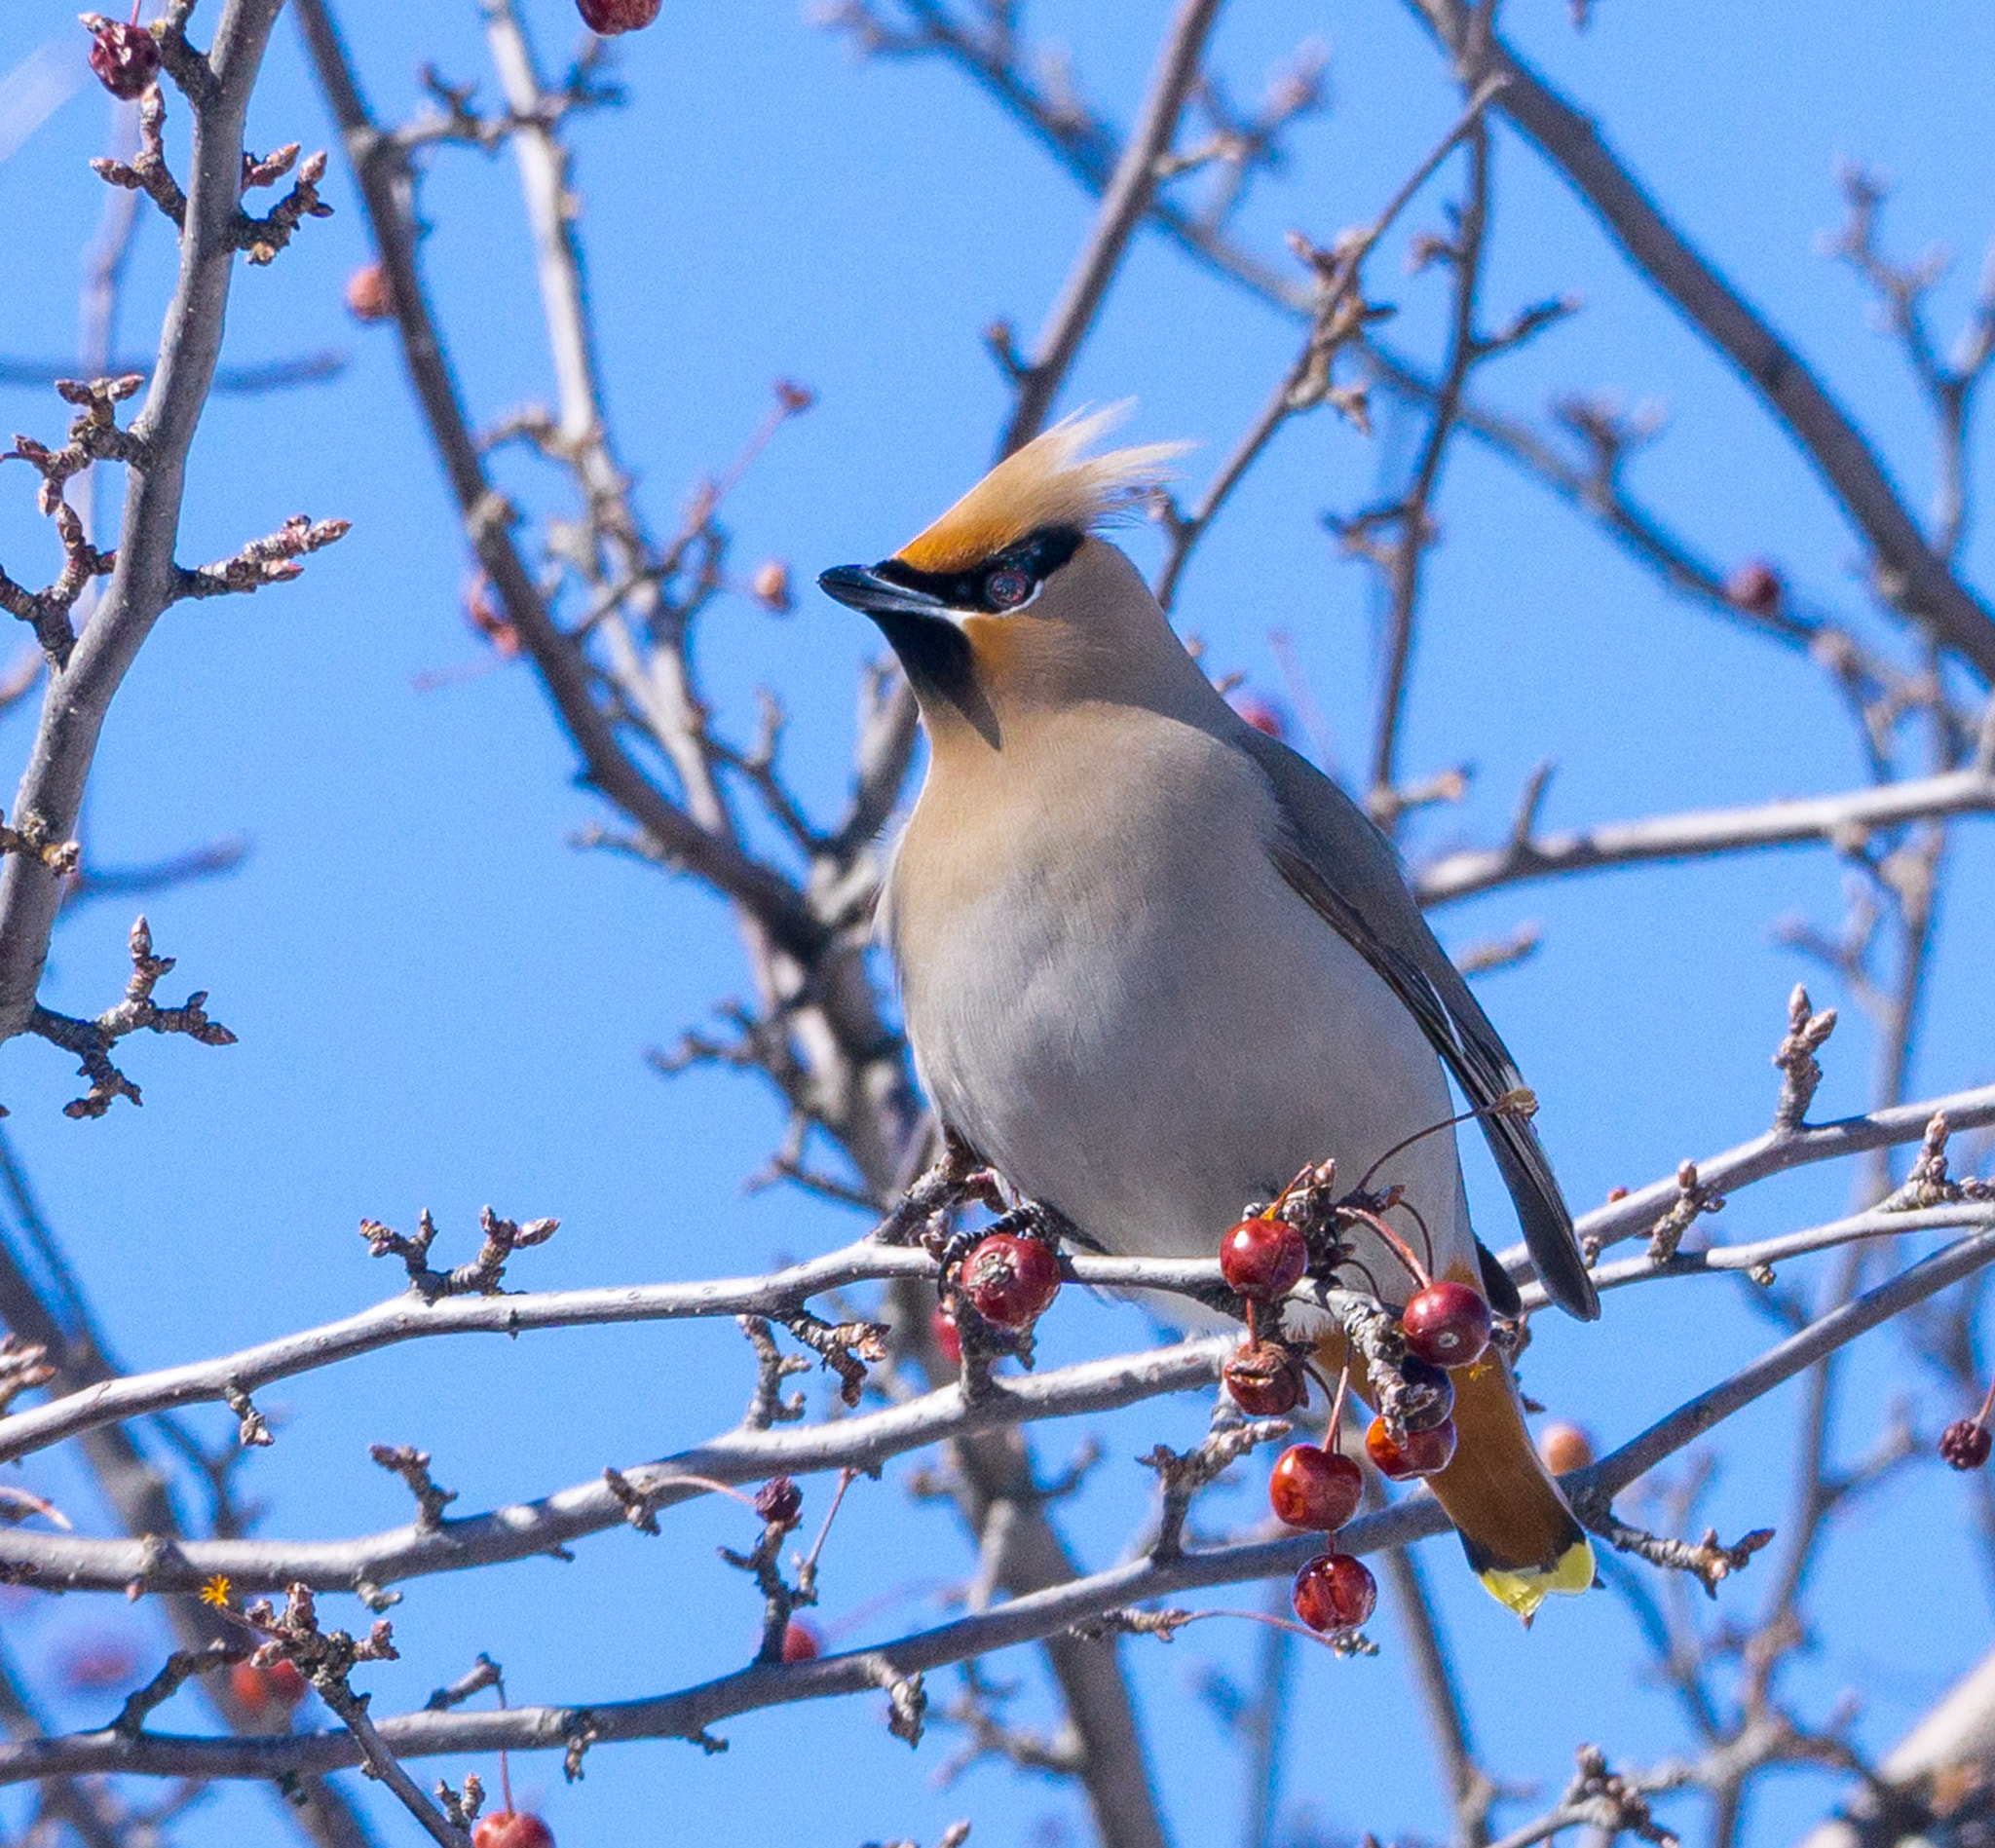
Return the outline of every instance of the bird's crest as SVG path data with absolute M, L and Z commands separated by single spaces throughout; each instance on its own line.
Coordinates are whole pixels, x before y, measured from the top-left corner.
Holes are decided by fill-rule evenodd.
M 1148 490 L 1169 476 L 1168 464 L 1190 445 L 1181 442 L 1148 444 L 1088 455 L 1083 452 L 1128 413 L 1127 403 L 1070 416 L 1000 462 L 949 509 L 896 554 L 901 563 L 927 573 L 964 571 L 1039 529 L 1064 526 L 1086 532 L 1124 511 Z

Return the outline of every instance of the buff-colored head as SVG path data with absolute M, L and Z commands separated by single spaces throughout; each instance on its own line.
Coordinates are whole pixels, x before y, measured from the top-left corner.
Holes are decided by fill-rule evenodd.
M 1190 445 L 1180 442 L 1153 443 L 1089 455 L 1092 446 L 1125 419 L 1131 407 L 1128 401 L 1097 411 L 1076 413 L 1051 428 L 997 465 L 945 512 L 893 556 L 904 565 L 927 574 L 959 574 L 972 569 L 1040 530 L 1064 528 L 1086 535 L 1129 514 L 1143 499 L 1171 475 L 1170 464 Z
M 934 732 L 963 722 L 995 747 L 1006 714 L 1101 698 L 1150 700 L 1193 685 L 1209 694 L 1130 560 L 1096 534 L 1133 511 L 1169 474 L 1169 466 L 1187 444 L 1160 443 L 1089 453 L 1127 409 L 1125 405 L 1069 418 L 1002 461 L 913 541 L 876 566 L 835 568 L 818 580 L 827 593 L 874 618 L 899 655 Z

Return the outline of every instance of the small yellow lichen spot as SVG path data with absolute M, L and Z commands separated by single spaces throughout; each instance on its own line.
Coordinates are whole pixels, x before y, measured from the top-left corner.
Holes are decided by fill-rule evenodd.
M 199 1595 L 202 1603 L 212 1606 L 224 1608 L 229 1606 L 232 1587 L 231 1580 L 226 1575 L 216 1574 L 206 1581 L 201 1588 Z

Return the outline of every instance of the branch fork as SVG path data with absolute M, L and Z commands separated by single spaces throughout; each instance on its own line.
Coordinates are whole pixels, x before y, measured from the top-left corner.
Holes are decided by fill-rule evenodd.
M 109 1053 L 118 1040 L 142 1030 L 162 1034 L 183 1034 L 207 1046 L 236 1044 L 236 1034 L 206 1014 L 207 991 L 196 991 L 179 1007 L 161 1007 L 152 998 L 158 980 L 175 966 L 175 959 L 155 957 L 148 922 L 141 915 L 132 927 L 129 939 L 133 969 L 124 1000 L 90 1021 L 61 1015 L 36 1003 L 27 1030 L 80 1056 L 80 1073 L 92 1080 L 90 1092 L 64 1106 L 64 1114 L 76 1119 L 102 1117 L 120 1095 L 137 1105 L 142 1103 L 140 1091 L 113 1063 Z

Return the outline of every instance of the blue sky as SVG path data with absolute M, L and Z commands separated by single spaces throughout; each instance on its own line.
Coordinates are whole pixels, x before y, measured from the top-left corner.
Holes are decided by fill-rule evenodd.
M 334 1316 L 391 1289 L 352 1227 L 432 1209 L 465 1256 L 480 1203 L 565 1224 L 515 1274 L 534 1287 L 736 1272 L 850 1237 L 853 1217 L 791 1193 L 740 1191 L 781 1130 L 771 1100 L 738 1076 L 654 1077 L 642 1059 L 744 983 L 726 917 L 695 887 L 566 844 L 602 817 L 523 667 L 419 693 L 416 676 L 481 659 L 459 615 L 464 552 L 387 333 L 346 320 L 340 284 L 368 252 L 358 202 L 335 165 L 332 217 L 235 284 L 225 359 L 244 364 L 334 346 L 352 355 L 338 381 L 277 398 L 214 400 L 193 456 L 182 557 L 214 559 L 299 510 L 355 524 L 294 585 L 169 612 L 117 700 L 92 789 L 88 841 L 101 862 L 140 861 L 241 831 L 255 844 L 243 873 L 150 902 L 156 941 L 242 1043 L 132 1045 L 146 1107 L 73 1124 L 69 1061 L 33 1039 L 0 1050 L 9 1126 L 125 1360 L 158 1366 Z M 818 392 L 729 503 L 736 566 L 784 556 L 799 574 L 889 551 L 981 471 L 1007 403 L 977 332 L 998 315 L 1035 329 L 1089 222 L 1090 202 L 961 76 L 933 63 L 862 63 L 790 6 L 667 5 L 659 26 L 619 47 L 630 106 L 576 126 L 583 224 L 618 437 L 657 529 L 753 429 L 779 375 Z M 1925 413 L 1856 283 L 1819 251 L 1846 157 L 1895 173 L 1893 247 L 1958 251 L 1939 319 L 1950 334 L 1995 217 L 1994 19 L 1962 0 L 1887 20 L 1863 6 L 1602 5 L 1578 36 L 1561 0 L 1515 0 L 1505 29 L 1591 110 L 1677 218 L 1865 419 L 1915 506 L 1933 485 Z M 1852 786 L 1863 768 L 1819 672 L 1668 597 L 1565 510 L 1466 444 L 1450 458 L 1412 691 L 1408 765 L 1475 764 L 1469 800 L 1419 826 L 1414 851 L 1499 835 L 1530 767 L 1554 759 L 1553 826 Z M 1798 852 L 1493 895 L 1442 915 L 1451 947 L 1540 923 L 1546 947 L 1483 992 L 1546 1104 L 1541 1126 L 1578 1204 L 1763 1126 L 1788 987 L 1844 999 L 1770 938 L 1784 917 L 1836 923 L 1842 876 L 1826 853 Z M 369 1442 L 417 1442 L 468 1510 L 539 1493 L 717 1431 L 736 1415 L 749 1377 L 733 1331 L 652 1328 L 413 1347 L 292 1384 L 278 1444 L 247 1472 L 276 1534 L 356 1532 L 405 1519 L 404 1491 L 365 1460 Z M 1632 480 L 1718 561 L 1767 554 L 1814 600 L 1864 622 L 1855 542 L 1805 463 L 1724 365 L 1625 270 L 1580 203 L 1508 131 L 1498 132 L 1487 318 L 1564 292 L 1583 312 L 1483 378 L 1487 396 L 1530 413 L 1559 392 L 1607 390 L 1669 414 Z M 659 1837 L 661 1813 L 702 1837 L 816 1845 L 935 1833 L 967 1814 L 982 1844 L 1075 1839 L 1069 1792 L 986 1766 L 940 1792 L 941 1732 L 912 1757 L 863 1701 L 742 1719 L 715 1759 L 671 1743 L 600 1753 L 572 1791 L 547 1759 L 522 1766 L 565 1847 Z M 488 1649 L 521 1701 L 616 1699 L 706 1678 L 753 1646 L 755 1600 L 711 1552 L 749 1537 L 738 1508 L 680 1510 L 660 1539 L 603 1535 L 577 1561 L 415 1584 L 395 1615 L 403 1661 L 371 1674 L 378 1712 L 414 1704 Z M 1288 629 L 1344 765 L 1362 755 L 1376 658 L 1372 590 L 1318 524 L 1374 497 L 1404 430 L 1367 440 L 1322 414 L 1288 431 L 1187 575 L 1179 621 L 1259 688 L 1281 691 L 1267 632 Z M 1216 61 L 1244 95 L 1302 39 L 1329 50 L 1331 100 L 1243 213 L 1241 235 L 1271 252 L 1291 225 L 1322 242 L 1372 215 L 1453 116 L 1456 98 L 1408 10 L 1378 1 L 1238 0 L 1218 32 Z M 1824 1641 L 1792 1683 L 1813 1716 L 1860 1686 L 1867 1738 L 1886 1741 L 1988 1643 L 1989 1612 L 1955 1485 L 1929 1474 L 1851 1518 L 1817 1585 Z M 1428 1561 L 1493 1767 L 1556 1790 L 1580 1739 L 1647 1761 L 1684 1743 L 1611 1597 L 1556 1608 L 1524 1639 L 1437 1542 Z M 1138 398 L 1134 437 L 1192 437 L 1191 483 L 1223 456 L 1292 355 L 1295 330 L 1149 238 L 1139 242 L 1062 402 Z M 452 152 L 432 166 L 426 257 L 472 403 L 484 418 L 550 390 L 510 160 Z M 1329 1832 L 1440 1833 L 1443 1812 L 1389 1616 L 1375 1662 L 1306 1661 L 1292 1719 L 1288 1793 Z M 1756 1351 L 1765 1327 L 1714 1285 L 1680 1285 L 1617 1299 L 1598 1330 L 1546 1326 L 1529 1359 L 1532 1393 L 1616 1442 Z M 788 619 L 724 599 L 699 641 L 714 702 L 746 736 L 761 682 L 790 702 L 794 780 L 826 810 L 844 793 L 864 623 L 810 592 Z M 73 350 L 78 255 L 95 224 L 107 105 L 89 88 L 0 165 L 11 284 L 0 348 L 53 359 Z M 1213 1623 L 1137 1655 L 1146 1720 L 1181 1843 L 1233 1838 L 1237 1759 L 1193 1688 L 1202 1661 L 1244 1674 L 1258 1633 Z M 957 1533 L 893 1472 L 854 1491 L 827 1564 L 825 1620 L 915 1587 L 851 1640 L 927 1618 L 926 1593 L 967 1569 Z M 1961 827 L 1917 1082 L 1937 1092 L 1987 1079 L 1989 839 Z M 379 108 L 412 111 L 420 61 L 489 83 L 471 9 L 350 0 L 341 13 Z M 1026 19 L 1118 123 L 1131 118 L 1167 9 L 1035 5 Z M 1135 1452 L 1198 1428 L 1191 1401 L 1109 1420 L 1106 1462 L 1066 1517 L 1091 1561 L 1112 1559 L 1147 1505 Z M 1794 1391 L 1737 1421 L 1712 1499 L 1722 1528 L 1780 1523 Z M 94 1012 L 122 990 L 128 907 L 102 903 L 64 924 L 50 964 L 50 1003 Z M 285 21 L 252 111 L 251 142 L 324 144 L 329 130 Z M 1927 1424 L 1954 1414 L 1886 1338 L 1851 1373 L 1841 1438 L 1861 1449 L 1903 1388 Z M 4 1612 L 10 1650 L 39 1665 L 83 1636 L 143 1634 L 147 1612 L 76 1600 Z M 1848 1177 L 1816 1171 L 1741 1196 L 1721 1233 L 1766 1235 L 1836 1211 Z M 1374 272 L 1405 348 L 1437 351 L 1444 283 L 1403 274 L 1397 237 Z M 134 256 L 121 352 L 149 346 L 170 283 L 168 240 L 147 222 Z M 0 558 L 20 579 L 54 568 L 23 471 L 0 471 Z M 70 8 L 29 0 L 0 13 L 0 73 L 53 42 L 83 56 Z M 1066 1301 L 1044 1346 L 1066 1356 L 1144 1337 L 1133 1309 Z M 1863 1108 L 1868 1047 L 1854 1015 L 1832 1045 L 1818 1115 Z M 1828 1787 L 1791 1778 L 1750 1820 L 1754 1844 L 1786 1839 Z M 232 1792 L 187 1820 L 187 1842 L 245 1839 L 264 1799 Z M 59 434 L 52 394 L 8 390 L 7 428 Z M 566 5 L 537 0 L 528 14 L 550 65 L 577 30 Z M 25 753 L 31 718 L 0 719 L 0 775 Z M 1255 1477 L 1207 1508 L 1214 1527 L 1259 1505 Z M 25 1479 L 87 1509 L 72 1476 L 48 1462 Z M 1408 215 L 1407 231 L 1436 225 L 1452 170 Z M 65 1724 L 101 1719 L 101 1695 L 57 1705 Z M 557 506 L 559 485 L 520 468 L 519 493 Z M 1049 1469 L 1081 1434 L 1044 1433 Z

